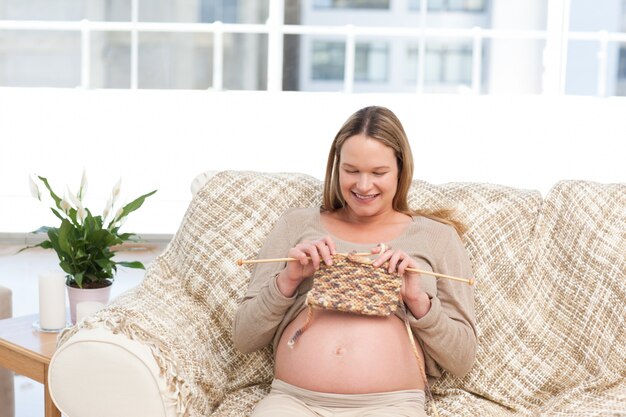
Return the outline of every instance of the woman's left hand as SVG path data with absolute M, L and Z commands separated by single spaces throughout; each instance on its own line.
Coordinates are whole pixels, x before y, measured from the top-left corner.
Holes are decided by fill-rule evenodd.
M 387 262 L 386 268 L 389 273 L 397 273 L 403 277 L 403 281 L 401 289 L 401 295 L 403 300 L 416 318 L 418 319 L 427 314 L 430 309 L 431 304 L 429 296 L 421 287 L 421 277 L 419 273 L 405 270 L 408 268 L 419 268 L 418 264 L 414 259 L 404 252 L 400 250 L 395 250 L 381 246 L 372 249 L 372 253 L 379 253 L 372 266 L 379 267 Z

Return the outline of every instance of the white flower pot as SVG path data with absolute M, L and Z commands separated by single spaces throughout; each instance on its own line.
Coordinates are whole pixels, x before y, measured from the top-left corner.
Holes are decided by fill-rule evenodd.
M 77 319 L 76 310 L 77 304 L 83 302 L 98 302 L 104 305 L 108 304 L 110 297 L 110 295 L 112 284 L 110 286 L 95 289 L 77 288 L 66 285 L 68 293 L 70 308 L 70 315 L 72 324 L 76 324 Z

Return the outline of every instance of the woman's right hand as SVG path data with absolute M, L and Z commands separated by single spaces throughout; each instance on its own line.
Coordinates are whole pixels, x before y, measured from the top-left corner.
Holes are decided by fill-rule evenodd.
M 312 241 L 304 241 L 289 250 L 287 256 L 297 260 L 288 262 L 285 268 L 279 274 L 276 281 L 278 288 L 283 295 L 287 297 L 293 296 L 301 282 L 313 275 L 319 268 L 322 261 L 328 266 L 332 265 L 332 256 L 336 254 L 336 249 L 333 241 L 330 236 L 326 236 L 318 240 Z

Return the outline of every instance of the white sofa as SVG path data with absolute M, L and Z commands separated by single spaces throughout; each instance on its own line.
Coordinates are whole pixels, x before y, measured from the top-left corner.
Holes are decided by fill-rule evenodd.
M 479 342 L 477 361 L 469 374 L 461 379 L 446 375 L 432 386 L 441 416 L 625 416 L 626 406 L 626 184 L 605 184 L 583 181 L 559 181 L 544 198 L 539 192 L 483 183 L 452 183 L 437 185 L 414 180 L 409 202 L 416 208 L 455 207 L 470 230 L 463 236 L 476 276 L 476 307 Z M 249 270 L 236 266 L 236 259 L 254 257 L 273 223 L 287 207 L 319 205 L 322 182 L 305 174 L 228 171 L 206 174 L 195 182 L 197 191 L 172 241 L 148 268 L 143 283 L 116 299 L 105 309 L 62 334 L 50 366 L 49 379 L 52 398 L 67 417 L 245 416 L 266 392 L 272 377 L 272 355 L 269 348 L 246 356 L 233 349 L 230 332 L 232 316 L 249 280 Z

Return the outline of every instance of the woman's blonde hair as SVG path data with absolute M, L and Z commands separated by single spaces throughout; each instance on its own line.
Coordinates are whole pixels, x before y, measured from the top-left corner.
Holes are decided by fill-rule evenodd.
M 327 164 L 323 195 L 323 210 L 333 211 L 344 207 L 346 203 L 341 192 L 339 181 L 340 154 L 343 144 L 351 137 L 362 134 L 370 138 L 377 140 L 394 151 L 398 168 L 398 185 L 392 204 L 394 210 L 411 216 L 418 215 L 451 225 L 461 234 L 465 231 L 465 226 L 459 221 L 452 218 L 453 210 L 449 209 L 431 210 L 410 210 L 408 203 L 408 194 L 413 178 L 413 157 L 409 142 L 401 122 L 393 112 L 385 107 L 371 106 L 360 109 L 347 119 L 336 135 L 330 149 Z

